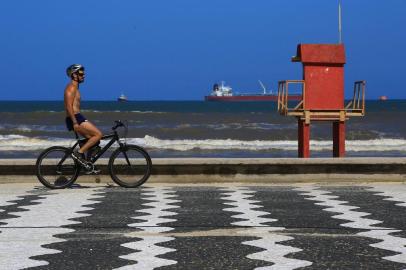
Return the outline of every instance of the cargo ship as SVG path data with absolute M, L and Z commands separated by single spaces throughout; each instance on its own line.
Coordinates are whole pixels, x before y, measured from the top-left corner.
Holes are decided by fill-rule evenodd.
M 205 96 L 205 101 L 217 101 L 221 102 L 236 101 L 278 101 L 278 93 L 272 93 L 272 91 L 267 93 L 264 85 L 259 81 L 260 84 L 263 89 L 263 93 L 240 93 L 234 94 L 231 87 L 225 85 L 224 82 L 219 83 L 221 84 L 215 83 L 213 86 L 212 92 L 207 96 Z M 303 95 L 299 94 L 291 94 L 288 96 L 288 100 L 301 100 Z

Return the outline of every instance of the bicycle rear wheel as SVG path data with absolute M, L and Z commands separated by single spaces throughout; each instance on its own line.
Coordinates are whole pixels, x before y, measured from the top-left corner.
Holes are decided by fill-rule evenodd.
M 114 182 L 123 187 L 131 188 L 139 186 L 146 182 L 149 177 L 151 173 L 152 165 L 151 159 L 146 151 L 142 148 L 138 146 L 134 145 L 126 145 L 115 150 L 112 154 L 109 161 L 109 172 Z
M 45 186 L 52 189 L 60 189 L 68 187 L 73 184 L 79 175 L 80 167 L 77 163 L 71 156 L 71 149 L 59 146 L 55 146 L 47 149 L 42 152 L 39 156 L 36 163 L 36 174 L 39 181 Z

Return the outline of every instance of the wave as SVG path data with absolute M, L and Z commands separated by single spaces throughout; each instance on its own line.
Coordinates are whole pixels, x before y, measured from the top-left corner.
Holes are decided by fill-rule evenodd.
M 54 125 L 28 125 L 22 124 L 18 125 L 10 124 L 2 124 L 4 125 L 0 125 L 0 131 L 3 131 L 3 133 L 8 132 L 6 133 L 11 133 L 15 132 L 20 133 L 30 133 L 35 131 L 42 132 L 55 132 L 66 131 L 66 129 L 64 125 L 58 125 L 60 126 Z
M 43 149 L 47 148 L 53 145 L 67 146 L 73 145 L 71 140 L 62 139 L 54 138 L 45 138 L 29 137 L 20 135 L 16 135 L 0 135 L 0 151 L 29 151 Z
M 114 112 L 132 113 L 137 114 L 169 114 L 170 112 L 159 111 L 145 110 L 146 111 L 138 110 L 116 110 Z M 103 111 L 104 114 L 107 111 Z
M 265 151 L 297 151 L 297 141 L 291 140 L 252 140 L 214 139 L 199 140 L 189 139 L 176 139 L 172 140 L 166 139 L 161 139 L 147 135 L 143 138 L 128 138 L 126 143 L 135 144 L 151 149 L 182 151 L 215 150 L 228 150 Z M 32 151 L 44 149 L 54 145 L 58 145 L 68 147 L 74 144 L 76 140 L 64 138 L 52 138 L 30 137 L 19 135 L 0 135 L 0 151 Z M 406 139 L 401 139 L 382 138 L 384 139 L 362 140 L 346 140 L 346 151 L 359 152 L 382 152 L 387 151 L 406 152 Z M 332 148 L 332 141 L 322 140 L 310 140 L 310 147 L 312 151 L 330 151 Z M 105 145 L 107 141 L 102 141 L 101 146 Z
M 238 123 L 208 124 L 189 124 L 167 123 L 162 123 L 158 124 L 154 123 L 145 123 L 139 120 L 129 120 L 128 123 L 133 130 L 152 129 L 159 133 L 158 134 L 167 132 L 169 130 L 175 132 L 190 132 L 195 133 L 198 129 L 202 134 L 213 131 L 222 132 L 220 131 L 228 132 L 236 130 L 282 130 L 291 131 L 297 128 L 295 125 L 285 125 L 261 123 L 256 123 L 242 124 Z M 32 132 L 31 136 L 54 136 L 48 133 L 62 132 L 66 132 L 66 128 L 62 120 L 60 125 L 17 124 L 0 124 L 0 134 L 16 134 L 27 135 Z M 109 129 L 110 125 L 106 125 L 100 120 L 93 120 L 94 123 L 103 130 Z M 36 133 L 36 135 L 32 135 Z
M 207 140 L 192 140 L 188 139 L 182 140 L 165 140 L 146 135 L 143 139 L 129 139 L 128 142 L 142 145 L 146 147 L 161 149 L 183 151 L 187 151 L 200 149 L 205 150 L 242 150 L 257 151 L 270 150 L 293 151 L 297 151 L 298 147 L 297 141 L 289 140 L 257 140 L 249 141 L 228 139 L 224 140 L 209 139 Z M 346 151 L 362 152 L 399 151 L 406 152 L 406 140 L 400 139 L 376 139 L 372 140 L 346 140 Z M 310 140 L 310 146 L 312 151 L 324 151 L 332 149 L 332 141 L 322 140 Z
M 235 129 L 233 130 L 242 129 L 263 130 L 292 130 L 297 129 L 297 125 L 295 124 L 276 124 L 259 122 L 257 123 L 239 123 L 235 122 L 237 123 L 230 123 L 210 124 L 204 123 L 200 124 L 196 124 L 190 127 L 203 127 L 218 130 Z M 182 127 L 181 125 L 178 126 Z

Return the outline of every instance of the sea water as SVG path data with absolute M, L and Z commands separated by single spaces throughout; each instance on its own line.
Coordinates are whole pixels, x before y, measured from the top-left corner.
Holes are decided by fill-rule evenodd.
M 121 136 L 126 136 L 126 142 L 137 144 L 147 149 L 152 157 L 259 157 L 297 157 L 297 120 L 293 117 L 282 116 L 277 113 L 276 102 L 216 102 L 194 101 L 131 101 L 127 102 L 107 101 L 81 101 L 82 113 L 105 134 L 110 134 L 115 120 L 122 120 L 128 124 L 128 132 L 119 131 Z M 66 131 L 63 101 L 0 101 L 0 158 L 35 158 L 42 150 L 53 145 L 71 146 L 75 141 L 73 133 Z M 393 157 L 406 156 L 406 100 L 392 100 L 388 101 L 366 101 L 366 115 L 362 117 L 354 117 L 346 122 L 346 156 L 364 156 Z M 312 157 L 332 157 L 332 124 L 312 122 L 310 148 Z

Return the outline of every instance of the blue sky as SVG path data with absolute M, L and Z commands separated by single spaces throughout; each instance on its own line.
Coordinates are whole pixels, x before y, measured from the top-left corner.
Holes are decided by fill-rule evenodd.
M 61 100 L 67 80 L 65 69 L 70 63 L 83 63 L 87 69 L 87 80 L 81 87 L 83 100 L 113 100 L 123 91 L 131 100 L 202 100 L 216 81 L 224 80 L 237 92 L 248 92 L 261 91 L 258 80 L 262 81 L 269 90 L 276 89 L 278 80 L 301 78 L 301 64 L 289 62 L 299 43 L 338 43 L 338 0 L 257 0 L 253 1 L 231 0 L 144 0 L 88 0 L 84 1 L 26 0 L 2 1 L 0 5 L 0 69 L 2 82 L 0 100 Z M 353 80 L 367 79 L 367 98 L 372 99 L 384 94 L 391 98 L 406 98 L 404 79 L 406 75 L 406 31 L 405 0 L 342 0 L 343 10 L 343 40 L 346 46 L 347 62 L 345 71 L 346 79 L 346 96 L 351 97 Z

